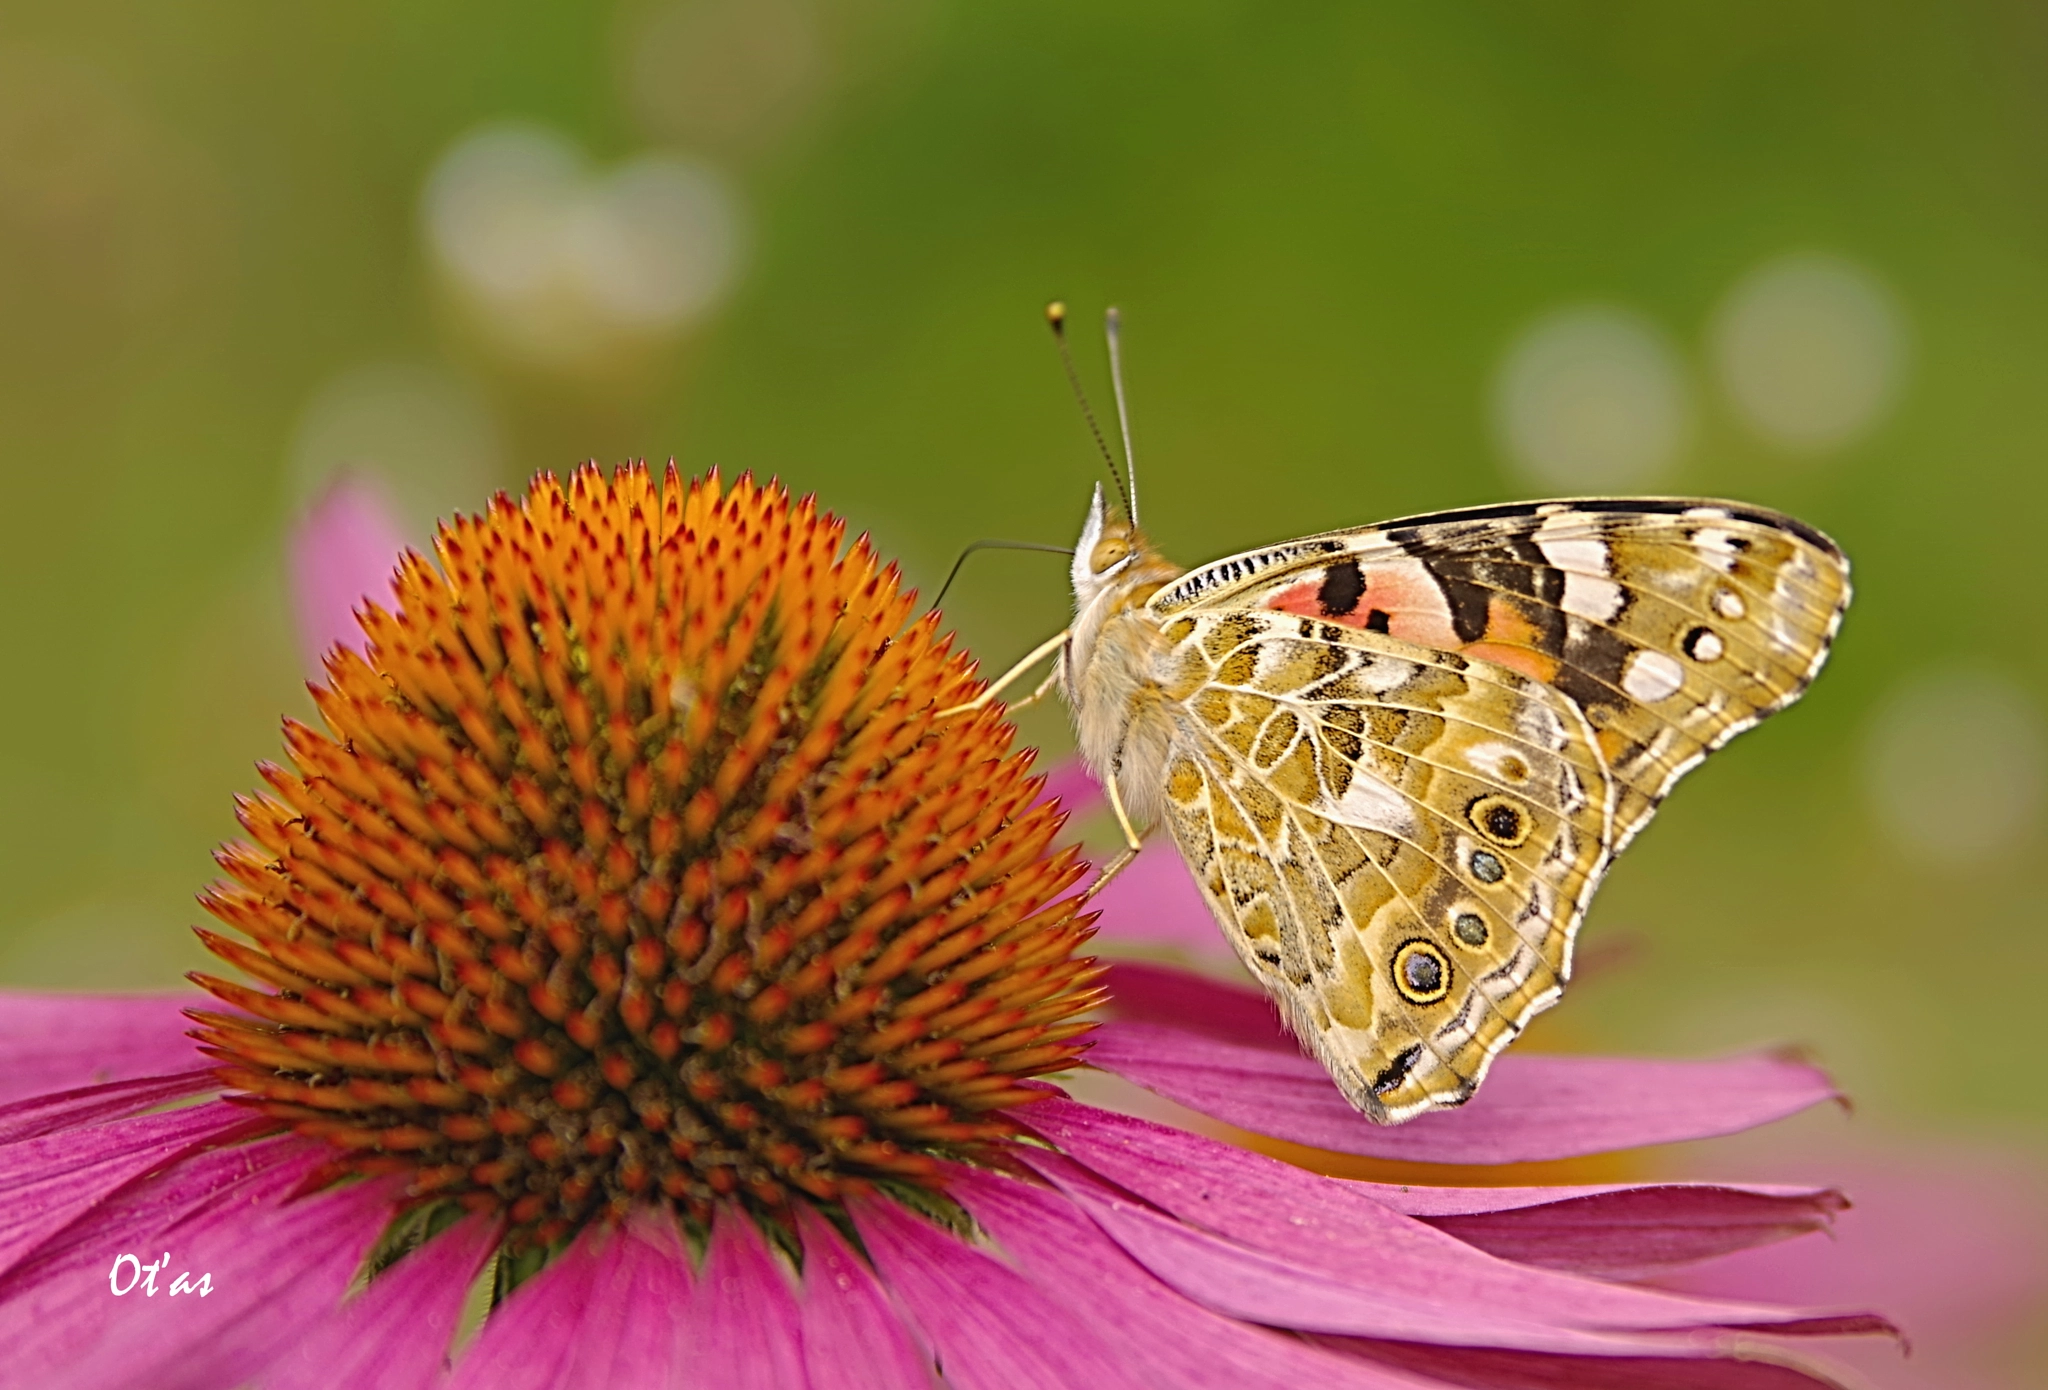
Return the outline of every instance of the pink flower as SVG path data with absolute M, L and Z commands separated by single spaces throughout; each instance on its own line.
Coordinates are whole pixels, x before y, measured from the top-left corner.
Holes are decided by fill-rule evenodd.
M 365 603 L 386 601 L 391 591 L 391 581 L 404 540 L 393 509 L 382 488 L 368 475 L 346 474 L 332 479 L 293 530 L 288 556 L 294 613 L 308 668 L 317 672 L 327 651 L 338 644 L 361 651 L 364 639 L 355 614 Z
M 1889 1330 L 1876 1315 L 1685 1294 L 1628 1281 L 1826 1226 L 1843 1201 L 1826 1187 L 1667 1184 L 1471 1189 L 1389 1186 L 1327 1178 L 1192 1133 L 1081 1103 L 1039 1076 L 1087 1061 L 1231 1123 L 1328 1148 L 1466 1165 L 1559 1157 L 1740 1130 L 1830 1098 L 1819 1072 L 1772 1057 L 1686 1064 L 1510 1056 L 1465 1110 L 1380 1130 L 1353 1113 L 1252 992 L 1160 966 L 1120 964 L 1107 975 L 1118 1016 L 1091 1029 L 1075 1015 L 1102 998 L 1067 889 L 1079 871 L 999 717 L 930 718 L 974 684 L 865 549 L 777 490 L 588 472 L 443 530 L 440 571 L 407 559 L 396 614 L 368 610 L 366 655 L 334 654 L 319 698 L 335 737 L 289 729 L 293 766 L 265 770 L 277 798 L 250 798 L 209 907 L 248 940 L 206 939 L 261 987 L 204 977 L 204 997 L 0 997 L 0 1385 L 102 1387 L 1196 1387 L 1786 1387 L 1835 1383 L 1791 1348 L 1810 1336 Z M 473 1340 L 459 1334 L 478 1279 L 498 1292 Z

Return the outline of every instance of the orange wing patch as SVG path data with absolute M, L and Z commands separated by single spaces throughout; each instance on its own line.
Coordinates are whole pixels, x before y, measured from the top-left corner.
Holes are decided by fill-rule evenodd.
M 1263 599 L 1263 608 L 1379 633 L 1440 650 L 1453 651 L 1504 666 L 1543 682 L 1553 681 L 1560 666 L 1556 654 L 1545 650 L 1546 633 L 1523 607 L 1503 593 L 1490 596 L 1484 629 L 1470 642 L 1459 634 L 1440 580 L 1419 560 L 1404 558 L 1362 564 L 1352 558 L 1316 571 Z

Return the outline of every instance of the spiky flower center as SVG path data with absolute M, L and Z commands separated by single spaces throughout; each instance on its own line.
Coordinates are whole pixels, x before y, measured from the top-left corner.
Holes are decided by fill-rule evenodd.
M 290 764 L 261 769 L 273 793 L 242 799 L 239 818 L 254 843 L 224 846 L 205 907 L 249 942 L 201 931 L 210 950 L 271 988 L 194 977 L 237 1012 L 194 1014 L 228 1084 L 273 1118 L 332 1143 L 357 1172 L 410 1171 L 412 1195 L 453 1197 L 549 1240 L 602 1212 L 657 1200 L 703 1218 L 722 1199 L 773 1208 L 798 1193 L 829 1200 L 874 1179 L 930 1180 L 940 1157 L 977 1157 L 1015 1132 L 1002 1110 L 1034 1097 L 1021 1079 L 1073 1064 L 1096 992 L 1085 923 L 1058 895 L 1078 874 L 1004 721 L 987 714 L 934 718 L 975 691 L 975 677 L 862 540 L 844 546 L 842 523 L 772 486 L 679 480 L 672 466 L 660 490 L 642 468 L 539 479 L 524 498 L 445 525 L 435 539 L 440 569 L 413 555 L 400 566 L 396 612 L 367 609 L 368 658 L 338 649 L 314 695 L 329 732 L 287 721 Z

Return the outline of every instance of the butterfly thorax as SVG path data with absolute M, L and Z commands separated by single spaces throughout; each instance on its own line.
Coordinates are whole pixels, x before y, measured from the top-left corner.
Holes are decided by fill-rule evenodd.
M 1158 676 L 1169 645 L 1146 605 L 1151 596 L 1185 572 L 1162 556 L 1132 523 L 1106 517 L 1099 488 L 1072 563 L 1076 611 L 1063 655 L 1063 682 L 1083 762 L 1100 781 L 1115 776 L 1129 812 L 1142 824 L 1155 817 L 1170 730 L 1163 704 L 1169 697 Z

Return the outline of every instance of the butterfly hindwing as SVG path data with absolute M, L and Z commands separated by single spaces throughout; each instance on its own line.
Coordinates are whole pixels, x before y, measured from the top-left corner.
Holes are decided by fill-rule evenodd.
M 1176 724 L 1167 762 L 1163 815 L 1231 942 L 1360 1109 L 1390 1121 L 1468 1098 L 1492 1057 L 1557 995 L 1569 971 L 1572 934 L 1605 861 L 1610 829 L 1609 786 L 1584 716 L 1554 691 L 1513 671 L 1366 631 L 1280 613 L 1242 609 L 1189 614 L 1167 622 Z

